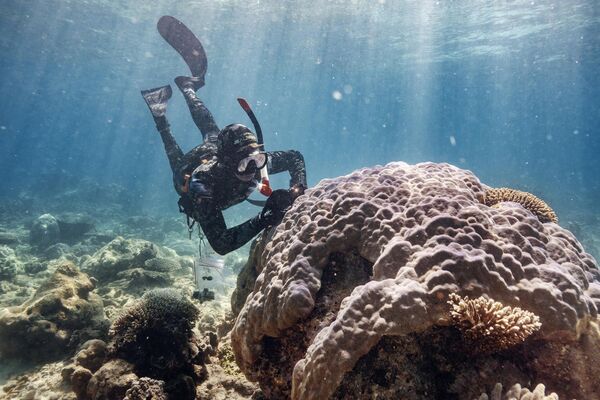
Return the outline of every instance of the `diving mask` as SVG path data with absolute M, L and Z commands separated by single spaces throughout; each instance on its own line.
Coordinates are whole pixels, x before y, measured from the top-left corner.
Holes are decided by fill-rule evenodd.
M 243 174 L 251 172 L 258 170 L 262 168 L 266 165 L 267 161 L 267 155 L 265 152 L 261 152 L 255 151 L 249 155 L 238 162 L 237 171 L 239 174 Z M 254 163 L 256 169 L 254 170 L 251 164 Z

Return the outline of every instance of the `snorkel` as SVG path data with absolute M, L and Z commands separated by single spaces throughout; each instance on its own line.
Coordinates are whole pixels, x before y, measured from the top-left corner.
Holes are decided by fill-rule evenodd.
M 254 127 L 256 132 L 257 140 L 258 144 L 262 146 L 264 151 L 264 142 L 261 128 L 259 123 L 256 117 L 247 101 L 243 98 L 237 98 L 238 102 L 250 119 Z M 258 187 L 261 194 L 266 196 L 270 196 L 273 191 L 269 184 L 269 180 L 267 168 L 267 163 L 260 169 L 261 182 Z

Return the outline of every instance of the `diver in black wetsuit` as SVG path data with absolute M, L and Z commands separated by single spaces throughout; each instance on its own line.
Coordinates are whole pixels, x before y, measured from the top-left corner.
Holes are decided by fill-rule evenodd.
M 196 91 L 205 84 L 203 77 L 179 77 L 174 80 L 184 96 L 196 125 L 202 133 L 204 141 L 184 155 L 171 133 L 165 114 L 168 100 L 173 93 L 169 85 L 144 91 L 142 94 L 150 110 L 162 139 L 172 171 L 175 189 L 181 197 L 179 202 L 181 211 L 199 223 L 212 248 L 222 256 L 244 245 L 266 227 L 275 225 L 281 221 L 285 212 L 297 196 L 303 193 L 307 186 L 304 157 L 296 150 L 269 152 L 262 152 L 255 136 L 245 125 L 231 124 L 219 130 L 210 112 L 196 95 Z M 260 169 L 266 164 L 269 173 L 290 172 L 290 190 L 276 190 L 269 198 L 260 214 L 237 226 L 228 229 L 221 211 L 245 200 L 257 187 L 260 181 Z

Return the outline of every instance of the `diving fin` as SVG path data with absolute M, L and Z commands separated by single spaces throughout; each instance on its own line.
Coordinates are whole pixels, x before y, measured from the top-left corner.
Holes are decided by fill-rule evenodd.
M 157 23 L 157 28 L 162 37 L 180 54 L 190 69 L 192 76 L 202 78 L 203 80 L 207 67 L 207 58 L 205 52 L 201 43 L 191 30 L 179 20 L 171 16 L 162 16 Z
M 197 77 L 177 76 L 174 81 L 182 93 L 184 93 L 184 90 L 190 88 L 195 92 L 204 85 L 204 77 Z
M 153 116 L 154 117 L 163 117 L 166 112 L 168 100 L 172 97 L 172 90 L 170 85 L 160 87 L 146 90 L 142 90 L 141 93 L 145 101 Z

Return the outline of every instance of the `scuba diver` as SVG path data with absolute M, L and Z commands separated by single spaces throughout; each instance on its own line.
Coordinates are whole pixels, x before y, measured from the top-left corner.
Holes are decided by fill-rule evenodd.
M 159 32 L 182 56 L 190 68 L 192 76 L 179 76 L 174 80 L 185 99 L 194 122 L 202 134 L 203 142 L 184 155 L 172 134 L 166 116 L 167 103 L 173 93 L 170 85 L 142 91 L 143 98 L 149 108 L 163 143 L 173 175 L 174 188 L 181 197 L 178 202 L 180 209 L 188 217 L 188 227 L 191 233 L 194 222 L 198 222 L 213 251 L 223 255 L 241 247 L 264 229 L 278 224 L 296 197 L 303 193 L 307 186 L 304 160 L 302 154 L 294 150 L 265 152 L 260 127 L 250 108 L 242 98 L 238 100 L 253 122 L 257 135 L 244 125 L 230 124 L 220 130 L 210 112 L 196 94 L 197 90 L 204 86 L 204 77 L 206 70 L 206 56 L 198 39 L 179 21 L 172 17 L 166 16 L 160 19 L 158 25 Z M 222 211 L 245 200 L 256 188 L 269 197 L 260 213 L 241 224 L 230 228 L 226 226 Z M 268 173 L 275 174 L 288 170 L 291 177 L 289 190 L 283 189 L 272 191 L 268 185 Z

